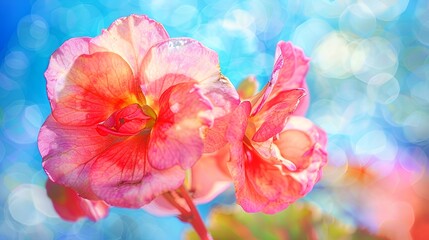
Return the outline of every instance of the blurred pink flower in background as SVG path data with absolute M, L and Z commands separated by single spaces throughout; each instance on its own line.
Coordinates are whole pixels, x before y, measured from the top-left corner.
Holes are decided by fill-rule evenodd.
M 65 220 L 72 221 L 76 221 L 81 218 L 86 217 L 93 221 L 97 221 L 107 216 L 109 212 L 109 206 L 102 201 L 93 201 L 82 198 L 72 189 L 59 184 L 55 183 L 48 179 L 46 185 L 47 193 L 53 204 L 54 208 L 60 217 Z

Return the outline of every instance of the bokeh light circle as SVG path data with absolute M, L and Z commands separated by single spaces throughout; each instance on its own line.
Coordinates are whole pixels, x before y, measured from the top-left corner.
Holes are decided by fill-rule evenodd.
M 43 47 L 47 40 L 49 35 L 49 26 L 45 19 L 40 16 L 36 15 L 28 15 L 20 20 L 18 24 L 18 28 L 17 33 L 20 44 L 24 47 L 31 50 L 37 50 Z
M 351 70 L 356 77 L 360 80 L 364 82 L 368 82 L 371 78 L 380 73 L 386 73 L 394 76 L 397 70 L 398 66 L 398 58 L 397 53 L 395 49 L 389 41 L 383 38 L 377 37 L 372 37 L 374 38 L 365 39 L 359 42 L 359 43 L 356 47 L 351 54 L 350 62 Z
M 365 5 L 360 3 L 356 3 L 347 7 L 347 8 L 341 15 L 339 19 L 339 27 L 343 32 L 347 32 L 355 34 L 361 37 L 368 37 L 372 35 L 375 30 L 376 26 L 376 19 L 374 15 L 370 9 Z
M 370 99 L 377 102 L 384 104 L 388 104 L 394 101 L 398 96 L 400 92 L 400 86 L 398 80 L 393 76 L 387 73 L 380 73 L 369 80 L 367 87 L 367 94 Z

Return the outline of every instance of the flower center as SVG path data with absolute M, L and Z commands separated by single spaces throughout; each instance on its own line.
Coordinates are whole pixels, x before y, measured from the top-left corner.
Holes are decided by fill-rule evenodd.
M 141 106 L 138 104 L 131 104 L 126 107 L 119 110 L 115 112 L 108 118 L 103 122 L 97 125 L 96 129 L 100 135 L 105 136 L 111 134 L 117 136 L 131 136 L 136 134 L 146 129 L 150 130 L 153 126 L 157 117 L 155 112 L 147 105 Z

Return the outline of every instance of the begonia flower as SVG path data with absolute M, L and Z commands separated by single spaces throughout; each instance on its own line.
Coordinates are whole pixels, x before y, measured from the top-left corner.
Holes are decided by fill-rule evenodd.
M 230 160 L 227 164 L 235 186 L 237 201 L 245 211 L 254 212 L 274 213 L 284 209 L 290 204 L 309 192 L 320 177 L 321 169 L 326 163 L 326 134 L 307 119 L 293 115 L 306 92 L 305 88 L 297 88 L 305 85 L 305 75 L 308 68 L 308 60 L 301 51 L 289 43 L 281 42 L 277 46 L 276 59 L 271 79 L 261 92 L 242 102 L 228 117 L 224 117 L 225 123 L 219 125 L 224 127 L 213 129 L 212 131 L 225 134 L 226 141 L 230 146 Z
M 68 221 L 76 221 L 81 218 L 86 217 L 93 221 L 97 221 L 107 216 L 109 212 L 109 206 L 105 202 L 97 200 L 93 201 L 82 198 L 72 189 L 59 184 L 55 183 L 48 179 L 46 183 L 46 187 L 48 196 L 51 200 L 56 211 L 61 218 Z
M 39 149 L 43 158 L 43 166 L 50 179 L 73 189 L 82 197 L 92 200 L 102 200 L 113 206 L 139 208 L 149 203 L 157 196 L 180 187 L 185 180 L 186 170 L 192 168 L 203 153 L 206 129 L 212 126 L 213 122 L 227 114 L 238 105 L 239 99 L 234 87 L 220 72 L 217 54 L 195 40 L 184 38 L 169 38 L 162 25 L 144 16 L 131 15 L 117 20 L 99 36 L 92 38 L 77 38 L 66 41 L 52 56 L 46 73 L 48 98 L 51 104 L 52 113 L 41 128 L 38 140 Z

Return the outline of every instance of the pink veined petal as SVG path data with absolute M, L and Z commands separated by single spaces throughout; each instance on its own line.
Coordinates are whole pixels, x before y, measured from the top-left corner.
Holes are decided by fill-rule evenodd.
M 252 109 L 251 116 L 253 116 L 257 114 L 261 109 L 270 96 L 275 86 L 281 69 L 285 63 L 283 58 L 277 58 L 274 64 L 273 70 L 270 81 L 267 84 L 259 93 L 251 98 L 250 101 L 252 104 Z
M 271 99 L 276 97 L 278 93 L 297 88 L 304 88 L 308 93 L 305 77 L 309 67 L 309 59 L 304 54 L 302 50 L 295 47 L 289 42 L 280 41 L 277 46 L 276 50 L 274 67 L 270 82 L 266 85 L 262 91 L 251 99 L 252 105 L 252 116 L 256 115 L 261 109 L 265 103 Z M 307 94 L 303 100 L 303 105 L 299 107 L 297 114 L 304 115 L 308 107 L 309 95 Z
M 280 41 L 277 45 L 276 52 L 276 58 L 283 58 L 284 62 L 283 66 L 280 71 L 276 85 L 274 88 L 274 92 L 280 92 L 288 89 L 299 88 L 303 88 L 305 83 L 305 77 L 307 73 L 309 66 L 309 59 L 305 56 L 303 51 L 295 46 L 294 46 L 289 42 Z
M 261 142 L 265 141 L 279 133 L 283 129 L 287 122 L 287 118 L 292 114 L 298 105 L 299 99 L 305 95 L 304 89 L 292 89 L 294 90 L 285 91 L 278 93 L 275 98 L 270 99 L 256 116 L 254 116 L 256 124 L 256 132 L 252 138 L 252 140 L 257 142 Z
M 301 99 L 300 104 L 297 108 L 297 110 L 292 114 L 304 116 L 309 106 L 309 102 L 310 96 L 307 85 L 305 79 L 307 73 L 309 68 L 309 58 L 307 58 L 302 50 L 294 46 L 289 42 L 280 41 L 277 46 L 276 53 L 276 57 L 283 57 L 285 62 L 283 66 L 280 70 L 276 86 L 274 88 L 271 97 L 275 97 L 277 93 L 287 90 L 297 88 L 304 88 L 307 94 Z
M 58 183 L 72 188 L 82 196 L 89 199 L 98 199 L 90 187 L 89 180 L 89 173 L 91 166 L 98 155 L 119 139 L 111 136 L 100 136 L 94 127 L 84 127 L 66 126 L 60 124 L 50 115 L 39 132 L 38 141 L 38 147 L 43 159 L 43 167 L 50 179 Z
M 147 159 L 148 153 L 147 147 L 149 134 L 140 134 L 129 138 L 110 147 L 106 151 L 99 155 L 97 159 L 93 165 L 89 176 L 91 185 L 95 193 L 98 196 L 109 204 L 118 207 L 139 208 L 149 203 L 156 197 L 167 191 L 175 190 L 183 184 L 185 174 L 183 170 L 177 166 L 164 170 L 157 170 L 152 167 Z
M 79 218 L 86 217 L 93 221 L 97 221 L 107 216 L 109 212 L 109 206 L 101 200 L 100 201 L 96 200 L 94 201 L 82 198 L 72 189 L 48 180 L 46 184 L 47 193 L 52 202 L 55 209 L 58 214 L 62 219 L 70 221 L 77 221 Z
M 301 98 L 300 99 L 299 103 L 296 109 L 292 114 L 296 116 L 305 116 L 310 104 L 310 95 L 308 87 L 306 82 L 305 81 L 301 89 L 304 89 L 306 94 Z
M 59 88 L 65 84 L 66 77 L 70 69 L 77 57 L 81 55 L 89 53 L 89 44 L 90 38 L 72 38 L 63 43 L 52 55 L 47 69 L 44 75 L 47 81 L 47 93 L 51 104 L 51 108 L 55 109 L 58 96 L 57 97 Z
M 206 153 L 210 153 L 214 152 L 218 150 L 227 144 L 228 142 L 225 135 L 229 125 L 230 125 L 230 121 L 233 114 L 231 113 L 229 114 L 224 116 L 216 119 L 215 120 L 212 127 L 208 129 L 207 128 L 206 136 L 204 140 L 204 152 Z
M 57 93 L 56 106 L 53 110 L 52 114 L 57 121 L 63 124 L 81 126 L 87 126 L 99 123 L 105 120 L 115 111 L 134 103 L 144 102 L 144 98 L 134 77 L 128 64 L 117 54 L 106 52 L 101 52 L 90 55 L 82 55 L 77 58 L 70 70 L 63 85 L 59 86 L 57 83 L 56 89 Z
M 237 203 L 247 212 L 257 212 L 261 211 L 266 204 L 268 204 L 268 200 L 264 197 L 257 193 L 252 184 L 248 180 L 249 177 L 247 172 L 248 170 L 246 165 L 247 157 L 244 144 L 241 142 L 236 142 L 231 145 L 230 152 L 231 156 L 231 160 L 227 164 L 235 186 Z
M 148 155 L 149 161 L 154 168 L 161 169 L 167 169 L 178 164 L 184 169 L 190 168 L 202 155 L 204 146 L 202 133 L 205 127 L 209 127 L 213 124 L 213 119 L 211 115 L 212 105 L 201 93 L 198 87 L 192 83 L 182 83 L 174 86 L 166 90 L 160 99 L 160 108 L 159 115 L 151 132 Z
M 238 94 L 234 88 L 227 79 L 222 76 L 219 81 L 211 82 L 210 81 L 203 84 L 202 91 L 206 97 L 210 100 L 214 107 L 213 112 L 213 116 L 215 119 L 212 127 L 206 131 L 206 137 L 204 143 L 204 153 L 210 153 L 216 151 L 227 144 L 227 141 L 225 133 L 230 122 L 232 115 L 231 113 L 235 111 L 236 107 L 240 104 Z
M 186 82 L 192 82 L 199 83 L 213 79 L 216 80 L 220 79 L 219 63 L 217 54 L 213 51 L 205 47 L 196 40 L 185 38 L 180 38 L 176 39 L 170 39 L 153 46 L 145 57 L 141 66 L 141 81 L 143 92 L 156 100 L 169 88 L 176 84 Z
M 136 15 L 129 15 L 131 16 L 121 18 L 112 23 L 108 29 L 103 31 L 101 35 L 91 40 L 91 45 L 90 49 L 91 53 L 98 52 L 113 52 L 118 54 L 130 65 L 135 77 L 139 75 L 140 66 L 144 57 L 150 48 L 157 43 L 168 39 L 169 37 L 163 26 L 159 23 L 143 15 L 142 16 Z
M 233 143 L 238 142 L 242 143 L 246 130 L 248 124 L 248 120 L 251 109 L 251 105 L 249 101 L 243 101 L 232 113 L 232 115 L 230 119 L 230 124 L 227 129 L 226 133 L 226 137 L 227 141 Z

